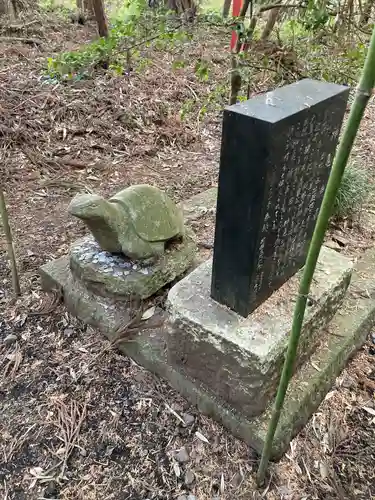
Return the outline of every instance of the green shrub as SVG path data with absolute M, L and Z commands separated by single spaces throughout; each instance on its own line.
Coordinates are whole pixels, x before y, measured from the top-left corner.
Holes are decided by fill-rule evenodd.
M 90 77 L 97 68 L 108 69 L 116 74 L 124 74 L 128 69 L 130 54 L 131 56 L 131 66 L 138 71 L 138 66 L 143 67 L 147 64 L 147 60 L 141 59 L 138 47 L 146 47 L 152 44 L 156 50 L 163 50 L 183 44 L 190 36 L 181 29 L 169 29 L 166 24 L 166 14 L 161 12 L 151 20 L 149 11 L 143 15 L 128 15 L 125 20 L 116 19 L 110 24 L 109 37 L 97 39 L 73 51 L 61 53 L 47 59 L 47 67 L 45 71 L 45 78 L 53 81 L 64 80 L 72 80 Z
M 301 74 L 306 77 L 340 84 L 353 85 L 357 83 L 367 53 L 368 41 L 365 36 L 361 39 L 350 33 L 335 33 L 329 23 L 313 27 L 305 19 L 300 20 L 294 19 L 284 21 L 281 25 L 279 31 L 279 37 L 284 47 L 295 53 L 300 66 Z
M 343 177 L 335 202 L 333 213 L 333 217 L 338 220 L 348 219 L 353 219 L 362 209 L 368 198 L 370 190 L 369 179 L 368 173 L 364 168 L 354 164 L 349 164 L 345 170 Z

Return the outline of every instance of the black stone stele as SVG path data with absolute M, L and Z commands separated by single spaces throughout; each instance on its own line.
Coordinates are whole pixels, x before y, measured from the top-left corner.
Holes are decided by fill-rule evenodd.
M 227 107 L 224 112 L 212 277 L 211 297 L 246 317 L 303 266 L 329 175 L 347 103 L 350 88 L 333 84 L 306 79 L 259 96 L 245 102 Z

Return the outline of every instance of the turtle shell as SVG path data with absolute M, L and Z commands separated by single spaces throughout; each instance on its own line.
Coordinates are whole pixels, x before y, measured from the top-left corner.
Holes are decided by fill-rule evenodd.
M 121 191 L 108 200 L 111 202 L 122 205 L 125 209 L 133 224 L 136 233 L 143 239 L 151 242 L 168 240 L 180 234 L 183 229 L 183 220 L 181 211 L 173 201 L 162 191 L 154 186 L 146 185 L 139 185 L 131 186 Z

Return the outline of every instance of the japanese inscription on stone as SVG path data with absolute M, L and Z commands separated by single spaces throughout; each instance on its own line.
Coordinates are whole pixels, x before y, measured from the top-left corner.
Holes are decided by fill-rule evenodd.
M 330 171 L 346 106 L 349 91 L 347 87 L 309 80 L 303 80 L 239 104 L 228 107 L 224 113 L 213 265 L 212 288 L 212 297 L 219 302 L 228 306 L 243 316 L 247 316 L 298 270 L 304 263 Z

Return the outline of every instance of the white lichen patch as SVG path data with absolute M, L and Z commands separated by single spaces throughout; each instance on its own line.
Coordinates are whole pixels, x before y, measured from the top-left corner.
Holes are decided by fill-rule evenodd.
M 71 254 L 82 266 L 89 265 L 95 265 L 97 272 L 119 278 L 124 278 L 133 273 L 140 273 L 144 275 L 147 275 L 151 273 L 151 269 L 146 265 L 141 262 L 134 262 L 125 256 L 120 254 L 115 254 L 102 250 L 97 242 L 91 235 L 81 240 L 80 240 L 72 245 L 71 250 Z

